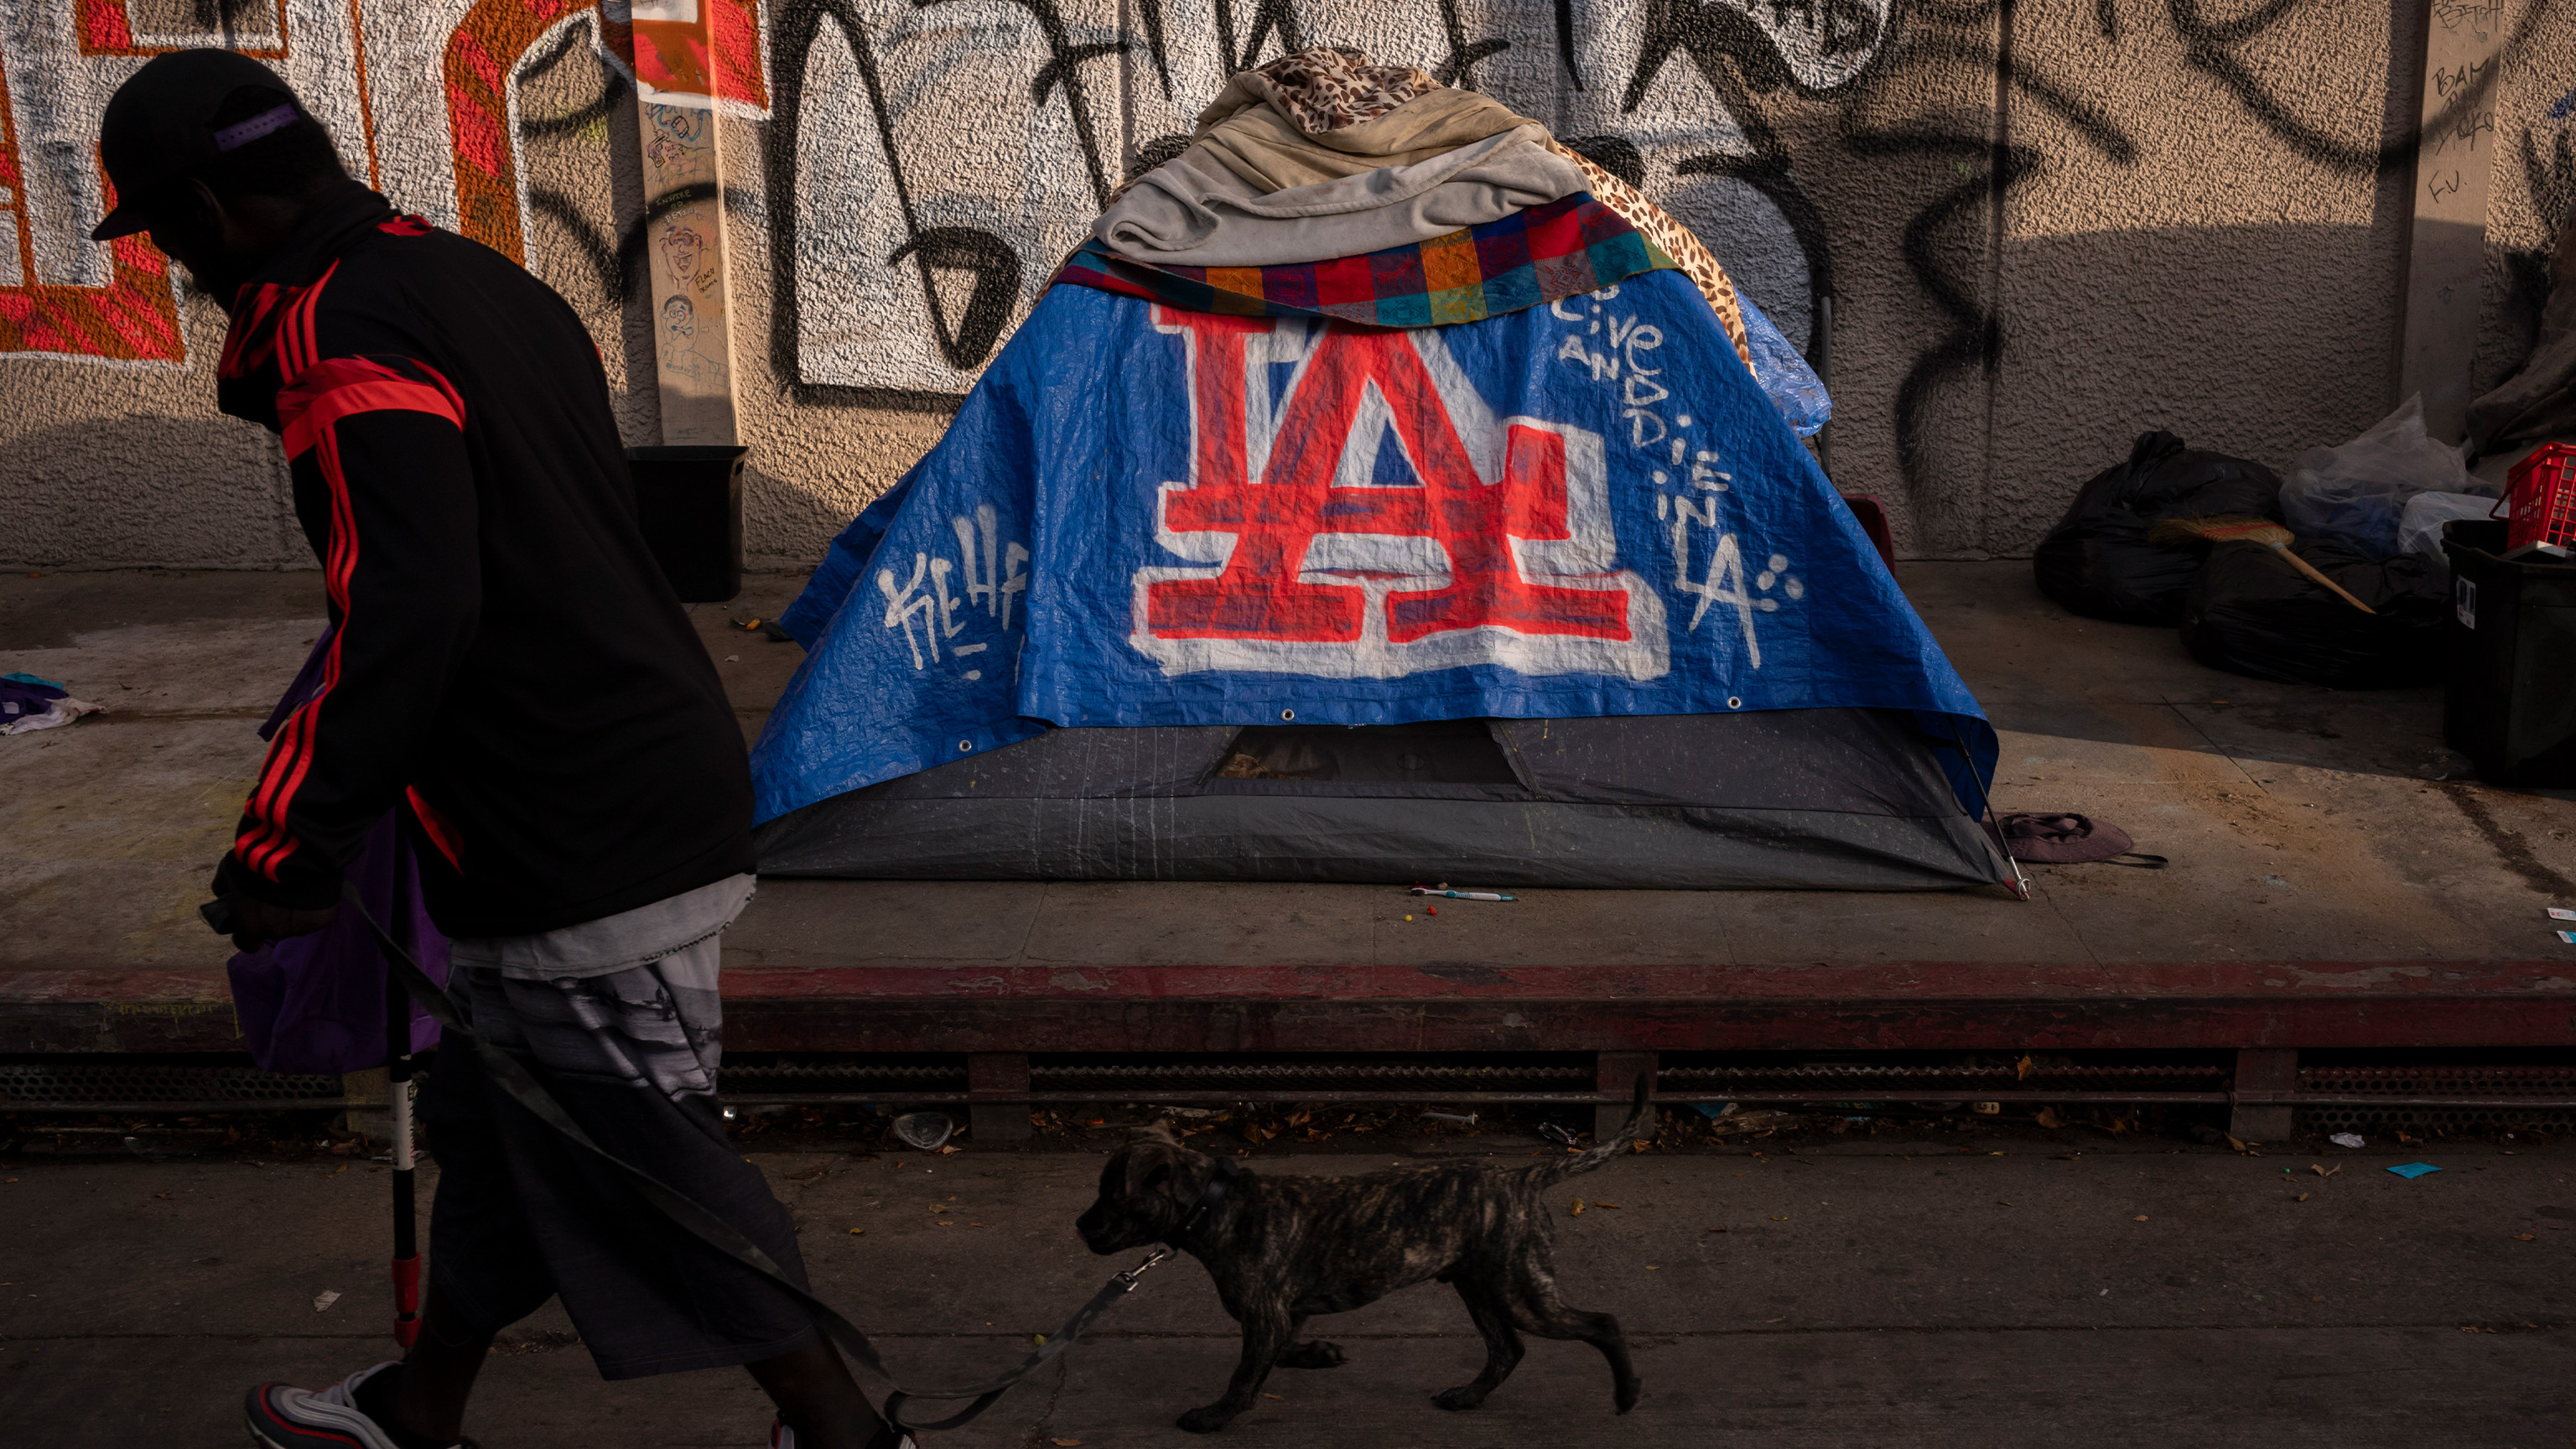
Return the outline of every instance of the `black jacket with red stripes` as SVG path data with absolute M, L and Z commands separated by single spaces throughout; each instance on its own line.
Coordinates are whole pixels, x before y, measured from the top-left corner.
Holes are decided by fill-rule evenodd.
M 743 738 L 711 661 L 644 542 L 598 350 L 572 308 L 542 282 L 489 248 L 396 213 L 354 182 L 314 204 L 295 241 L 237 296 L 220 370 L 220 407 L 282 435 L 299 519 L 323 567 L 332 632 L 319 692 L 278 730 L 223 872 L 223 886 L 284 906 L 319 907 L 338 899 L 341 869 L 385 810 L 399 807 L 421 850 L 428 907 L 444 933 L 469 937 L 533 933 L 612 914 L 752 869 L 750 784 Z

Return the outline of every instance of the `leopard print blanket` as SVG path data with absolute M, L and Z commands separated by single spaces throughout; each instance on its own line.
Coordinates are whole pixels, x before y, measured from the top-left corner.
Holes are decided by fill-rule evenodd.
M 1308 134 L 1325 134 L 1381 117 L 1440 85 L 1429 73 L 1415 66 L 1372 66 L 1364 53 L 1354 49 L 1320 46 L 1298 51 L 1237 78 Z
M 1707 301 L 1737 353 L 1750 371 L 1754 366 L 1743 317 L 1732 282 L 1722 265 L 1689 228 L 1605 168 L 1552 139 L 1549 148 L 1577 166 L 1585 175 L 1596 198 L 1627 221 L 1674 260 Z

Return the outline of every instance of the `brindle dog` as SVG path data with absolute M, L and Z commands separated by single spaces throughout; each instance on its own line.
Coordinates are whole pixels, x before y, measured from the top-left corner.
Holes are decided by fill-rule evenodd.
M 1436 1395 L 1435 1404 L 1454 1411 L 1475 1408 L 1513 1371 L 1525 1352 L 1520 1333 L 1590 1342 L 1612 1368 L 1616 1411 L 1628 1412 L 1640 1390 L 1619 1323 L 1609 1314 L 1572 1309 L 1558 1297 L 1552 1258 L 1553 1220 L 1540 1195 L 1566 1178 L 1599 1167 L 1641 1134 L 1648 1119 L 1648 1081 L 1640 1080 L 1635 1111 L 1619 1134 L 1587 1150 L 1519 1168 L 1450 1161 L 1347 1178 L 1263 1177 L 1184 1145 L 1159 1123 L 1113 1155 L 1103 1170 L 1098 1198 L 1076 1223 L 1085 1244 L 1103 1256 L 1165 1241 L 1201 1260 L 1243 1334 L 1241 1359 L 1223 1398 L 1179 1417 L 1183 1430 L 1212 1433 L 1253 1404 L 1272 1367 L 1330 1368 L 1346 1361 L 1339 1346 L 1297 1338 L 1309 1315 L 1354 1310 L 1395 1290 L 1433 1279 L 1455 1286 L 1488 1349 L 1486 1364 L 1472 1381 Z

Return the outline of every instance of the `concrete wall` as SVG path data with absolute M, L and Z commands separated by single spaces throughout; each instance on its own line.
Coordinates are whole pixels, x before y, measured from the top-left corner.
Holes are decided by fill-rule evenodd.
M 2150 426 L 2273 463 L 2357 432 L 2393 405 L 2424 0 L 1085 0 L 701 0 L 730 12 L 747 86 L 724 120 L 738 402 L 754 465 L 749 542 L 757 561 L 797 567 L 925 449 L 1134 154 L 1177 134 L 1228 72 L 1299 43 L 1342 42 L 1425 64 L 1579 137 L 1607 137 L 1634 152 L 1650 193 L 1700 230 L 1793 340 L 1807 337 L 1817 295 L 1834 294 L 1837 481 L 1887 499 L 1915 556 L 2024 553 L 2077 485 Z M 600 338 L 630 441 L 658 442 L 652 373 L 627 5 L 566 0 L 10 0 L 0 11 L 0 562 L 39 567 L 169 564 L 281 567 L 308 562 L 266 437 L 210 410 L 221 316 L 179 292 L 148 245 L 85 242 L 102 202 L 91 139 L 106 96 L 156 47 L 223 42 L 270 56 L 332 124 L 354 169 L 408 208 L 515 255 L 572 299 Z M 2576 0 L 2506 0 L 2479 377 L 2499 379 L 2528 351 L 2547 245 L 2576 207 Z

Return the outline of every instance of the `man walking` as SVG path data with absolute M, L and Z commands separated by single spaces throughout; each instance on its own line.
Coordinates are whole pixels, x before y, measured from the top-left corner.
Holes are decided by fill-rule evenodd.
M 218 878 L 244 945 L 317 930 L 334 919 L 342 867 L 389 808 L 420 847 L 429 913 L 453 943 L 450 993 L 477 1033 L 528 1064 L 598 1144 L 716 1213 L 803 1285 L 790 1217 L 725 1138 L 716 1102 L 718 936 L 753 894 L 749 779 L 741 734 L 712 666 L 641 537 L 597 347 L 564 300 L 505 257 L 394 210 L 344 172 L 328 136 L 276 74 L 237 53 L 197 49 L 154 58 L 119 89 L 104 115 L 100 149 L 120 201 L 95 238 L 144 232 L 232 314 L 217 383 L 220 408 L 279 433 L 290 462 L 296 512 L 323 569 L 331 627 L 317 691 L 279 730 Z M 469 1050 L 441 1051 L 422 1106 L 440 1162 L 421 1337 L 409 1354 L 317 1393 L 271 1383 L 249 1393 L 252 1434 L 273 1449 L 458 1446 L 468 1394 L 495 1333 L 560 1295 L 605 1378 L 744 1364 L 779 1407 L 772 1443 L 824 1449 L 898 1445 L 793 1295 L 645 1206 L 619 1173 L 574 1150 L 484 1076 Z

